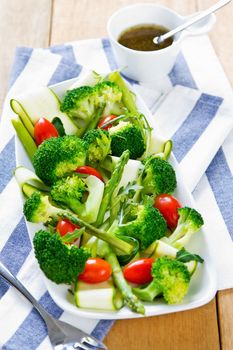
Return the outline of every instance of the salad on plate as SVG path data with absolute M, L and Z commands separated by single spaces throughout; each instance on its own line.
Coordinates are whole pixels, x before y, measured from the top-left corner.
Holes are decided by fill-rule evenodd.
M 202 235 L 203 218 L 199 212 L 179 197 L 180 181 L 177 176 L 177 166 L 171 153 L 172 147 L 172 140 L 161 140 L 138 105 L 136 97 L 117 70 L 105 76 L 90 72 L 84 79 L 78 80 L 66 88 L 62 98 L 52 88 L 42 87 L 11 100 L 11 108 L 19 116 L 11 121 L 27 156 L 27 161 L 16 168 L 15 176 L 24 197 L 23 211 L 27 221 L 34 224 L 32 240 L 36 259 L 48 282 L 49 290 L 57 291 L 60 287 L 67 302 L 81 310 L 96 310 L 103 317 L 102 312 L 113 314 L 125 309 L 135 314 L 156 314 L 156 311 L 147 312 L 152 305 L 155 311 L 156 305 L 182 305 L 189 292 L 192 281 L 202 268 L 205 257 L 191 251 L 193 235 Z M 27 166 L 29 159 L 33 167 Z M 202 280 L 199 288 L 203 288 Z

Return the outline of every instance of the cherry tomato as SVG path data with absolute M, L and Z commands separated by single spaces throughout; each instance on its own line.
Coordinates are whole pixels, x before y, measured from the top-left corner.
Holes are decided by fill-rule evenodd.
M 152 264 L 155 260 L 154 258 L 145 258 L 143 259 L 139 259 L 132 262 L 127 265 L 126 266 L 123 271 L 125 279 L 128 281 L 132 283 L 139 284 L 143 284 L 151 282 L 153 278 L 151 274 Z
M 89 166 L 82 166 L 78 168 L 75 171 L 78 173 L 90 175 L 96 176 L 98 178 L 103 182 L 104 182 L 102 175 L 94 168 L 93 168 Z
M 63 219 L 58 222 L 56 227 L 56 231 L 60 233 L 61 236 L 63 236 L 67 234 L 68 233 L 72 233 L 75 229 L 79 229 L 80 227 L 73 224 L 67 219 Z
M 36 123 L 34 127 L 34 134 L 35 140 L 37 145 L 39 145 L 45 140 L 52 137 L 58 137 L 59 135 L 57 130 L 53 124 L 51 122 L 44 118 L 40 118 Z
M 158 209 L 165 219 L 169 228 L 174 229 L 177 225 L 179 217 L 179 215 L 177 209 L 181 207 L 181 205 L 179 201 L 174 197 L 170 195 L 166 194 L 161 194 L 155 198 L 154 206 Z
M 101 128 L 102 126 L 103 125 L 108 122 L 116 118 L 118 116 L 114 115 L 109 115 L 105 117 L 100 120 L 97 126 L 97 128 Z M 107 130 L 110 129 L 113 125 L 114 124 L 110 124 L 106 126 L 101 129 Z
M 66 235 L 68 233 L 72 233 L 75 229 L 79 229 L 80 227 L 73 224 L 67 219 L 63 219 L 59 221 L 56 226 L 56 232 L 59 232 L 62 237 Z M 71 244 L 71 242 L 67 242 L 67 244 Z M 78 240 L 76 239 L 74 242 L 75 242 Z
M 85 267 L 83 273 L 79 275 L 78 279 L 87 283 L 92 283 L 90 284 L 99 283 L 108 280 L 111 275 L 112 271 L 111 266 L 108 262 L 100 258 L 91 258 L 86 261 Z

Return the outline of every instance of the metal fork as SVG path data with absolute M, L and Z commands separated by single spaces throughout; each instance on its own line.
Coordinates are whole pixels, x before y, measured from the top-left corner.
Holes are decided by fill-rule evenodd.
M 25 296 L 32 304 L 41 316 L 45 323 L 47 327 L 49 337 L 52 345 L 55 350 L 72 350 L 76 349 L 89 350 L 94 350 L 95 348 L 107 350 L 107 347 L 100 341 L 94 337 L 71 325 L 67 323 L 53 318 L 37 301 L 17 278 L 0 262 L 0 274 L 7 282 L 13 286 Z

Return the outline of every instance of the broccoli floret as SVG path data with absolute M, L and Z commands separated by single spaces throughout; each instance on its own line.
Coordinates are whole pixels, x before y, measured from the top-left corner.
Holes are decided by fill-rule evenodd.
M 91 164 L 100 162 L 104 160 L 106 156 L 110 153 L 111 140 L 108 132 L 99 128 L 100 129 L 93 129 L 89 131 L 84 135 L 83 139 L 86 143 L 87 147 L 87 162 Z
M 186 245 L 190 240 L 193 234 L 200 230 L 200 229 L 204 223 L 203 219 L 200 213 L 194 209 L 192 208 L 187 207 L 183 207 L 178 209 L 179 218 L 177 226 L 175 230 L 171 235 L 166 241 L 169 245 L 170 244 L 176 248 L 180 249 Z
M 110 128 L 109 131 L 111 139 L 111 145 L 112 155 L 119 157 L 125 150 L 130 150 L 130 159 L 136 159 L 142 156 L 145 150 L 145 144 L 143 136 L 141 131 L 138 126 L 134 125 L 130 122 L 124 121 L 120 121 L 119 124 Z
M 123 111 L 123 106 L 121 102 L 122 96 L 122 92 L 118 85 L 112 82 L 108 81 L 105 81 L 98 84 L 94 87 L 98 97 L 97 96 L 99 105 L 104 105 L 105 107 L 104 108 L 103 115 L 106 116 L 110 114 L 114 114 L 118 115 L 122 113 Z
M 133 290 L 134 294 L 142 300 L 148 301 L 152 301 L 158 295 L 162 294 L 165 300 L 169 304 L 174 304 L 182 302 L 183 298 L 187 294 L 191 277 L 187 267 L 181 262 L 177 260 L 169 258 L 165 256 L 164 257 L 158 258 L 152 266 L 152 272 L 153 280 L 147 287 L 143 288 L 134 288 Z
M 35 255 L 38 261 L 40 268 L 49 279 L 58 284 L 64 283 L 66 284 L 70 284 L 76 281 L 78 275 L 83 272 L 85 265 L 86 260 L 88 259 L 90 255 L 88 251 L 83 248 L 79 248 L 73 245 L 71 246 L 65 244 L 63 238 L 65 237 L 64 235 L 62 239 L 59 234 L 51 233 L 44 230 L 39 230 L 35 235 L 33 241 Z
M 97 104 L 97 98 L 96 93 L 94 88 L 90 86 L 82 86 L 77 88 L 67 91 L 63 101 L 60 108 L 62 112 L 64 112 L 75 121 L 76 119 L 87 120 L 89 121 L 92 117 L 95 111 Z
M 115 231 L 115 234 L 126 236 L 130 236 L 138 240 L 140 244 L 140 250 L 146 249 L 150 244 L 156 240 L 161 238 L 165 235 L 166 229 L 166 221 L 157 209 L 153 207 L 151 203 L 139 204 L 131 203 L 126 210 L 126 214 L 123 219 L 123 223 L 118 226 Z
M 59 179 L 70 174 L 77 168 L 81 166 L 85 165 L 86 157 L 86 146 L 82 139 L 76 136 L 72 135 L 68 135 L 63 137 L 51 138 L 45 141 L 40 145 L 33 158 L 33 164 L 36 173 L 46 185 L 51 185 Z
M 25 202 L 24 204 L 23 211 L 27 221 L 35 223 L 44 223 L 51 217 L 57 218 L 59 213 L 63 210 L 61 209 L 56 207 L 51 204 L 47 195 L 44 195 L 39 192 L 34 192 Z
M 107 115 L 112 113 L 118 115 L 123 111 L 123 107 L 121 102 L 122 94 L 120 88 L 116 84 L 109 82 L 104 82 L 91 86 L 83 86 L 70 90 L 68 90 L 61 105 L 61 111 L 66 113 L 75 123 L 80 129 L 78 134 L 81 136 L 88 126 L 89 124 L 98 113 L 99 116 L 99 110 L 102 110 L 102 115 Z M 98 118 L 102 116 L 100 115 Z
M 165 193 L 172 194 L 175 189 L 177 184 L 175 171 L 172 166 L 168 161 L 158 158 L 152 156 L 145 159 L 143 163 L 144 163 L 145 167 L 142 173 L 141 178 L 141 184 L 143 187 L 142 192 L 143 194 L 152 195 L 156 196 L 160 194 Z
M 63 178 L 55 183 L 51 190 L 51 196 L 54 201 L 61 205 L 64 205 L 69 208 L 74 212 L 81 218 L 85 220 L 89 223 L 93 223 L 96 219 L 98 214 L 102 199 L 104 190 L 104 186 L 103 182 L 94 176 L 89 176 L 84 179 L 79 178 L 78 174 L 74 174 L 69 177 Z
M 83 196 L 87 189 L 85 182 L 76 174 L 61 179 L 56 182 L 52 187 L 51 192 L 51 196 L 53 200 L 54 201 L 61 205 L 65 205 L 71 209 L 73 211 L 78 214 L 83 212 L 84 208 L 84 204 L 82 202 Z

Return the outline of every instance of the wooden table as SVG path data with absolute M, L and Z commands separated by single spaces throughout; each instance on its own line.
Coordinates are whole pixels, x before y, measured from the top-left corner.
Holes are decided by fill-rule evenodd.
M 45 47 L 74 40 L 106 36 L 106 24 L 108 18 L 118 7 L 137 2 L 133 0 L 0 0 L 0 110 L 6 91 L 10 67 L 14 56 L 15 46 L 20 45 L 35 47 Z M 219 292 L 215 299 L 203 307 L 188 311 L 156 317 L 141 319 L 117 321 L 106 338 L 106 343 L 110 350 L 177 350 L 215 350 L 219 349 L 228 350 L 233 349 L 233 290 Z M 228 77 L 233 85 L 233 51 L 232 34 L 233 2 L 217 14 L 217 22 L 210 36 L 214 47 Z M 159 3 L 173 8 L 181 14 L 187 15 L 213 4 L 214 0 L 160 0 Z

